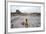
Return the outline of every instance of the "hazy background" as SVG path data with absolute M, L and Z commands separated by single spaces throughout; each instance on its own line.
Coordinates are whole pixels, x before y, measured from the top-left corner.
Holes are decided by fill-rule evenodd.
M 23 13 L 30 13 L 35 12 L 40 13 L 41 7 L 39 6 L 34 7 L 36 6 L 16 6 L 12 5 L 10 6 L 11 12 L 16 12 L 17 9 Z

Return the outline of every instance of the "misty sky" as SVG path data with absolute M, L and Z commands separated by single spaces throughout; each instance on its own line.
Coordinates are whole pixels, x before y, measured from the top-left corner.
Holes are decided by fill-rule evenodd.
M 38 12 L 40 13 L 40 8 L 42 7 L 38 6 L 29 6 L 31 7 L 27 6 L 28 7 L 24 6 L 11 6 L 10 8 L 11 12 L 16 12 L 16 10 L 18 10 L 22 12 L 23 13 L 27 13 Z

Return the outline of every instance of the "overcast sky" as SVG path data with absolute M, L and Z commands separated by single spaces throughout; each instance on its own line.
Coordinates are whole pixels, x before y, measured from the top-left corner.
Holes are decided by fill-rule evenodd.
M 16 12 L 16 10 L 18 10 L 22 12 L 23 13 L 29 13 L 36 12 L 40 12 L 40 7 L 36 7 L 32 6 L 28 7 L 24 6 L 11 6 L 10 9 L 12 12 Z

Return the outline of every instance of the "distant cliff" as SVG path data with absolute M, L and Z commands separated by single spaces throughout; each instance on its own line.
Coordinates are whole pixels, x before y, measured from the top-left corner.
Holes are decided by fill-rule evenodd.
M 17 10 L 15 11 L 17 12 L 11 12 L 11 17 L 13 15 L 14 16 L 16 14 L 20 15 L 21 13 L 22 15 L 21 11 Z
M 18 10 L 16 10 L 15 14 L 20 14 L 22 13 Z

